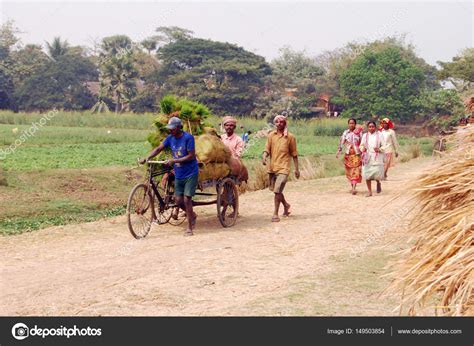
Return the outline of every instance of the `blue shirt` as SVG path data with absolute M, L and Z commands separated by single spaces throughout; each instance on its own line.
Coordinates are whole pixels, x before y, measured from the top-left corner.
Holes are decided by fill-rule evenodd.
M 183 130 L 183 134 L 180 138 L 176 138 L 172 135 L 168 135 L 168 137 L 162 142 L 166 149 L 167 147 L 171 148 L 173 158 L 178 159 L 187 156 L 190 151 L 195 151 L 195 141 L 193 136 Z M 198 174 L 199 172 L 198 167 L 198 163 L 196 157 L 194 157 L 193 160 L 181 163 L 174 163 L 175 177 L 178 179 L 185 179 Z

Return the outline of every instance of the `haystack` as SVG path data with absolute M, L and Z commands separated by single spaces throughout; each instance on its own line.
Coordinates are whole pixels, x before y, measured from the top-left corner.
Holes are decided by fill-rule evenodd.
M 459 316 L 474 315 L 474 165 L 474 127 L 465 127 L 449 138 L 448 146 L 453 148 L 444 154 L 441 162 L 429 172 L 420 177 L 414 184 L 414 196 L 417 206 L 410 229 L 415 238 L 414 245 L 406 251 L 399 262 L 395 264 L 394 281 L 389 289 L 393 293 L 402 293 L 401 312 L 406 311 L 411 315 L 419 314 L 422 308 L 434 309 L 435 314 Z

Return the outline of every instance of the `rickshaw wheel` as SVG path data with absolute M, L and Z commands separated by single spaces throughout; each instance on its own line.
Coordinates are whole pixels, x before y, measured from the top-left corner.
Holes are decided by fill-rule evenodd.
M 234 225 L 238 217 L 239 197 L 237 186 L 236 186 L 234 181 L 230 178 L 224 178 L 217 186 L 217 209 L 218 217 L 220 222 L 223 227 L 230 227 Z
M 132 190 L 129 196 L 126 211 L 128 227 L 132 235 L 137 239 L 143 238 L 147 236 L 150 230 L 153 219 L 153 202 L 152 195 L 148 186 L 144 184 L 137 184 Z

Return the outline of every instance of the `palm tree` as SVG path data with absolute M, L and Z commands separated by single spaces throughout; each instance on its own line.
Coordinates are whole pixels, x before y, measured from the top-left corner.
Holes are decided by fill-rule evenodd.
M 153 38 L 149 38 L 142 41 L 141 44 L 147 51 L 150 56 L 151 54 L 151 52 L 155 50 L 157 47 L 157 42 Z
M 134 54 L 133 43 L 128 36 L 120 35 L 103 38 L 102 47 L 101 59 L 99 64 L 102 95 L 112 98 L 115 102 L 115 112 L 118 113 L 124 111 L 127 105 L 136 94 L 136 84 L 138 72 L 135 66 L 135 58 Z
M 46 42 L 47 46 L 48 54 L 51 58 L 55 60 L 59 57 L 66 54 L 69 48 L 69 44 L 66 40 L 62 41 L 60 37 L 55 37 L 51 43 Z

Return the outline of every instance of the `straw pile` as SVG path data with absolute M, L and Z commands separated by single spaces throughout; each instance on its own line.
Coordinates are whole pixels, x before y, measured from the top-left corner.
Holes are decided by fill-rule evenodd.
M 198 160 L 202 164 L 199 170 L 199 180 L 201 181 L 211 179 L 218 179 L 227 176 L 232 171 L 227 163 L 231 157 L 231 152 L 217 136 L 212 134 L 204 134 L 196 138 L 196 153 Z
M 196 138 L 195 142 L 196 154 L 199 161 L 205 164 L 214 163 L 226 163 L 230 159 L 231 155 L 230 151 L 225 144 L 221 141 L 219 137 L 209 134 L 204 134 Z
M 414 186 L 417 208 L 410 228 L 415 238 L 415 244 L 403 254 L 402 260 L 395 264 L 394 281 L 388 291 L 403 292 L 400 312 L 406 308 L 409 315 L 416 315 L 421 308 L 434 307 L 436 314 L 457 316 L 474 315 L 474 191 L 474 127 L 460 129 L 456 134 L 450 137 L 447 145 L 455 148 L 451 151 L 446 153 L 442 161 L 430 172 L 420 177 Z

